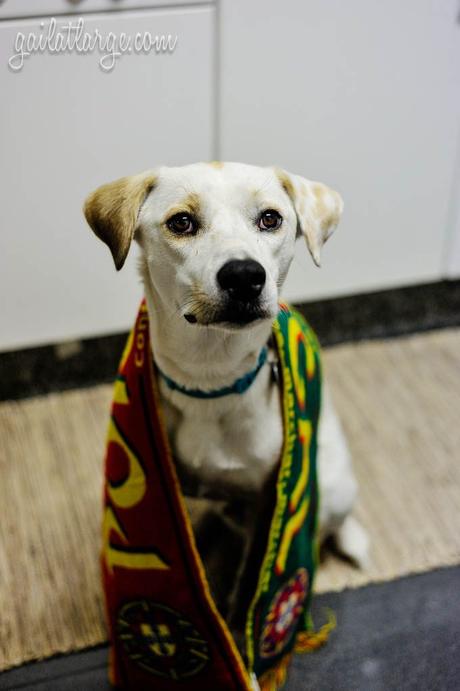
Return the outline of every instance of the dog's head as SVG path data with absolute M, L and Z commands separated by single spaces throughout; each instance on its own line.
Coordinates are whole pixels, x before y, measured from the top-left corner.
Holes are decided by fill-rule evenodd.
M 275 168 L 264 168 L 235 163 L 199 163 L 171 169 L 164 167 L 110 183 L 99 188 L 88 197 L 84 211 L 89 225 L 111 250 L 117 270 L 123 265 L 134 237 L 143 249 L 144 272 L 158 297 L 173 311 L 182 315 L 189 323 L 224 328 L 240 328 L 262 319 L 272 319 L 277 315 L 279 294 L 293 256 L 296 236 L 303 235 L 315 263 L 319 265 L 321 248 L 338 224 L 343 205 L 340 195 L 325 186 Z

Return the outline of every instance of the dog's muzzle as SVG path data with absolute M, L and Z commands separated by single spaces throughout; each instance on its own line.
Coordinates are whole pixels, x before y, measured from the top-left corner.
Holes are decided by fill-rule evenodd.
M 217 274 L 217 282 L 225 296 L 225 305 L 217 321 L 243 325 L 266 316 L 260 305 L 259 299 L 266 281 L 266 273 L 264 268 L 259 262 L 252 260 L 234 260 L 229 261 L 221 267 Z

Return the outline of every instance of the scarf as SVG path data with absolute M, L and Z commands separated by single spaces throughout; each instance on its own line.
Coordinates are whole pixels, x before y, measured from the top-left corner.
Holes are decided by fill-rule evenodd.
M 246 663 L 238 651 L 230 632 L 215 606 L 197 549 L 175 469 L 162 417 L 156 376 L 153 369 L 147 308 L 143 301 L 124 350 L 114 388 L 114 395 L 107 439 L 105 466 L 102 572 L 110 640 L 109 678 L 114 687 L 136 691 L 217 691 L 250 691 L 255 677 L 264 691 L 275 691 L 283 685 L 292 651 L 312 649 L 323 643 L 333 622 L 314 634 L 309 611 L 317 555 L 316 528 L 318 501 L 316 470 L 317 430 L 320 402 L 320 374 L 319 347 L 313 332 L 300 315 L 283 304 L 272 327 L 280 364 L 284 440 L 277 478 L 276 500 L 268 533 L 268 542 L 246 622 Z

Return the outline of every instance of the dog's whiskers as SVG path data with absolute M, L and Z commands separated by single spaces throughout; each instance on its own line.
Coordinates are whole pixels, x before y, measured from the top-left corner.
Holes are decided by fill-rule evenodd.
M 201 324 L 206 325 L 214 318 L 216 310 L 209 303 L 209 297 L 206 292 L 194 285 L 189 291 L 188 295 L 178 310 L 183 314 L 188 312 L 194 315 Z

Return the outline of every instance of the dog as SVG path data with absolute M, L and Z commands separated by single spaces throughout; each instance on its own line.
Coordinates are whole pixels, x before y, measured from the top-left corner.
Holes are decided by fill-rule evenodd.
M 339 194 L 324 185 L 273 167 L 258 167 L 245 164 L 212 162 L 176 167 L 161 167 L 104 185 L 87 197 L 84 212 L 91 229 L 110 248 L 117 270 L 123 266 L 133 240 L 140 246 L 140 268 L 149 318 L 152 352 L 159 374 L 159 388 L 168 437 L 184 494 L 188 497 L 196 539 L 217 606 L 228 623 L 237 644 L 242 650 L 242 620 L 254 585 L 273 500 L 274 480 L 283 442 L 282 410 L 276 379 L 276 350 L 270 340 L 272 324 L 279 310 L 280 293 L 294 254 L 296 239 L 303 235 L 315 265 L 320 266 L 321 248 L 337 226 L 344 206 Z M 368 560 L 368 540 L 365 530 L 351 514 L 357 492 L 349 450 L 325 382 L 318 433 L 318 478 L 320 491 L 319 540 L 334 537 L 338 550 L 361 566 Z M 209 398 L 190 397 L 184 391 L 222 391 L 249 373 L 257 372 L 250 386 L 240 394 Z M 258 368 L 258 357 L 268 343 L 268 360 Z M 218 549 L 224 540 L 232 549 Z

